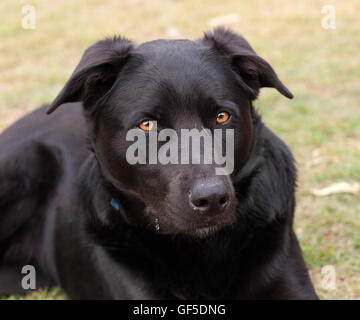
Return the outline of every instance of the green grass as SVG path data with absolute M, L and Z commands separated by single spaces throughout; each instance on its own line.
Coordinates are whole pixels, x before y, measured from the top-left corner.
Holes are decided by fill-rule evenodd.
M 23 295 L 13 295 L 9 297 L 6 297 L 0 298 L 0 300 L 63 300 L 65 299 L 65 295 L 61 292 L 59 288 L 52 288 L 50 289 L 39 289 L 41 290 L 31 292 L 26 295 L 22 296 Z
M 237 12 L 240 20 L 230 26 L 245 36 L 259 53 L 272 64 L 281 78 L 294 93 L 296 99 L 289 101 L 270 89 L 264 89 L 256 105 L 269 127 L 286 141 L 297 157 L 299 173 L 298 202 L 295 225 L 317 292 L 323 299 L 360 299 L 360 195 L 335 195 L 324 198 L 315 198 L 307 192 L 312 188 L 321 188 L 338 181 L 360 181 L 360 69 L 359 42 L 360 26 L 357 15 L 360 10 L 359 0 L 338 1 L 238 0 L 212 0 L 192 1 L 158 0 L 86 1 L 35 0 L 31 2 L 37 9 L 37 29 L 24 31 L 21 27 L 21 8 L 24 2 L 4 0 L 0 4 L 0 131 L 22 115 L 53 99 L 69 76 L 87 46 L 104 36 L 120 33 L 138 42 L 167 36 L 168 27 L 178 28 L 180 38 L 196 38 L 209 28 L 208 23 L 210 18 Z M 335 265 L 337 274 L 337 288 L 333 292 L 321 289 L 322 267 L 329 264 Z M 336 7 L 337 30 L 324 30 L 321 26 L 321 7 L 330 3 Z M 10 297 L 14 299 L 56 299 L 64 297 L 57 288 L 29 294 L 25 297 Z

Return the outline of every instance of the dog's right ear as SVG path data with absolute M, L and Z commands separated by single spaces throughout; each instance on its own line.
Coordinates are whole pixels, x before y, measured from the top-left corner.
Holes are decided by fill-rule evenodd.
M 78 65 L 64 87 L 55 99 L 49 106 L 47 110 L 47 114 L 51 113 L 61 105 L 70 102 L 82 101 L 86 110 L 95 105 L 97 101 L 109 91 L 114 83 L 121 69 L 127 61 L 134 44 L 130 41 L 116 36 L 115 38 L 107 39 L 96 42 L 85 51 Z

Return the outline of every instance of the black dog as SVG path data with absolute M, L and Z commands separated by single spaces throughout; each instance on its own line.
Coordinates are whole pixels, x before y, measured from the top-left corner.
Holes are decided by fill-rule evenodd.
M 297 239 L 292 229 L 295 200 L 296 171 L 293 158 L 287 146 L 262 123 L 252 105 L 261 87 L 273 87 L 289 99 L 293 97 L 267 62 L 256 54 L 244 38 L 228 30 L 218 29 L 196 41 L 180 40 L 157 40 L 137 46 L 122 38 L 107 39 L 96 43 L 86 50 L 79 64 L 61 92 L 47 110 L 51 113 L 61 106 L 52 116 L 45 116 L 45 106 L 22 119 L 0 136 L 0 295 L 23 292 L 21 266 L 29 264 L 35 267 L 38 287 L 58 285 L 73 299 L 317 299 Z M 129 144 L 125 134 L 134 127 L 148 132 L 156 119 L 159 129 L 171 128 L 177 131 L 184 128 L 235 129 L 235 156 L 234 171 L 229 175 L 215 175 L 214 165 L 129 164 L 125 156 Z

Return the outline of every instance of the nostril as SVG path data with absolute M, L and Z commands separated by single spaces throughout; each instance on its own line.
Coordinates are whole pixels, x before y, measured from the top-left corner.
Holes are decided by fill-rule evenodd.
M 200 209 L 207 209 L 209 204 L 208 200 L 203 198 L 202 199 L 198 199 L 193 202 L 194 206 Z
M 224 196 L 220 198 L 219 202 L 220 208 L 224 209 L 228 204 L 228 197 L 226 196 Z

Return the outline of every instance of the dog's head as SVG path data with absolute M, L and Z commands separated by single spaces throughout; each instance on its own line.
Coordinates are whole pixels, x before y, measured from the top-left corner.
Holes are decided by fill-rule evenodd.
M 89 128 L 91 142 L 103 175 L 121 194 L 130 194 L 142 203 L 145 224 L 153 229 L 156 224 L 158 232 L 168 234 L 185 234 L 195 236 L 203 236 L 235 222 L 237 201 L 233 185 L 233 178 L 248 160 L 251 151 L 253 134 L 251 109 L 253 101 L 257 96 L 261 87 L 274 87 L 287 98 L 292 98 L 291 94 L 278 78 L 271 66 L 263 59 L 257 55 L 244 38 L 228 30 L 218 29 L 196 41 L 180 40 L 158 40 L 136 46 L 131 42 L 122 38 L 107 39 L 96 43 L 87 49 L 71 77 L 49 108 L 48 114 L 66 102 L 82 101 Z M 197 148 L 199 161 L 192 161 L 194 154 L 182 163 L 182 142 L 184 129 L 196 129 L 212 137 L 217 128 L 222 132 L 220 154 L 226 147 L 226 128 L 233 136 L 233 157 L 230 171 L 223 175 L 216 174 L 215 151 L 203 148 Z M 139 132 L 138 143 L 143 138 L 149 148 L 135 151 L 132 157 L 144 158 L 136 164 L 128 158 L 136 140 L 131 138 Z M 150 159 L 154 148 L 160 153 L 163 146 L 163 155 L 170 163 L 159 162 L 157 157 Z M 203 159 L 214 151 L 214 158 L 207 162 Z M 195 144 L 193 139 L 185 152 Z M 151 144 L 151 136 L 156 137 L 155 143 Z M 203 136 L 201 146 L 206 144 Z M 164 134 L 164 129 L 171 129 Z

